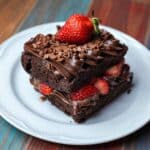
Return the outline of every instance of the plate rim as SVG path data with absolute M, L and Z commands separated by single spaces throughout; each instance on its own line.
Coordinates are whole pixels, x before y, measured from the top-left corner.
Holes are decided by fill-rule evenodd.
M 112 139 L 111 139 L 101 142 L 100 143 L 98 138 L 95 142 L 88 142 L 90 141 L 86 142 L 76 143 L 75 142 L 73 139 L 70 143 L 70 141 L 66 141 L 68 142 L 61 140 L 63 139 L 54 139 L 53 141 L 53 138 L 49 139 L 45 138 L 45 137 L 35 133 L 36 132 L 28 131 L 15 123 L 16 122 L 11 119 L 5 114 L 0 111 L 0 113 L 1 117 L 11 125 L 24 133 L 36 138 L 38 138 L 42 140 L 44 140 L 48 142 L 51 142 L 61 144 L 77 146 L 78 144 L 78 146 L 91 145 L 102 144 L 110 142 L 124 138 L 137 131 L 143 127 L 148 123 L 149 123 L 150 119 L 149 119 L 143 124 L 137 128 L 134 129 L 136 130 L 133 130 L 130 132 L 123 135 L 121 135 Z
M 63 139 L 58 140 L 48 139 L 39 135 L 33 132 L 32 133 L 28 133 L 32 131 L 27 131 L 15 123 L 16 122 L 12 120 L 9 116 L 5 114 L 6 112 L 1 110 L 0 108 L 0 113 L 1 117 L 5 119 L 8 122 L 17 128 L 25 133 L 26 133 L 32 136 L 37 137 L 41 139 L 45 139 L 44 140 L 53 142 L 58 143 L 72 145 L 92 145 L 96 144 L 109 142 L 114 140 L 119 139 L 128 135 L 136 131 L 141 128 L 150 121 L 150 117 L 148 117 L 148 119 L 142 124 L 134 130 L 130 131 L 128 131 L 130 132 L 123 135 L 117 136 L 119 137 L 114 138 L 104 141 L 99 142 L 99 139 L 96 140 L 98 141 L 92 142 L 90 143 L 89 141 L 85 142 L 75 143 L 73 141 L 69 142 L 70 141 L 65 142 L 61 140 Z M 58 24 L 65 23 L 63 22 L 51 22 L 53 23 L 48 23 L 35 26 L 22 31 L 14 35 L 5 41 L 1 44 L 2 52 L 0 48 L 0 58 L 2 55 L 3 57 L 3 50 L 5 50 L 5 48 L 3 48 L 3 45 L 5 45 L 9 44 L 10 41 L 17 36 L 26 32 L 29 30 L 32 30 L 33 28 L 37 28 L 44 25 Z M 145 51 L 144 52 L 148 54 L 150 58 L 150 53 L 147 48 L 138 41 L 133 38 L 129 35 L 127 35 L 127 34 L 120 31 L 107 26 L 101 25 L 102 29 L 104 26 L 104 28 L 108 28 L 115 31 L 116 32 L 118 32 L 129 39 L 136 42 L 137 43 L 145 49 Z M 10 115 L 9 112 L 8 114 Z

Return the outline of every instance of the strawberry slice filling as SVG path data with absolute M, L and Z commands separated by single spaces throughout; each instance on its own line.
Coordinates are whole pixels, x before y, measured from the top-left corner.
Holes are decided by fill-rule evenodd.
M 74 101 L 80 101 L 95 95 L 96 94 L 106 95 L 109 94 L 110 90 L 110 86 L 108 82 L 105 78 L 109 77 L 114 78 L 119 77 L 121 74 L 124 63 L 124 61 L 122 61 L 116 65 L 113 66 L 106 71 L 103 77 L 97 78 L 93 78 L 90 83 L 84 86 L 78 90 L 70 94 L 70 99 Z M 44 83 L 40 83 L 39 81 L 37 88 L 42 95 L 48 96 L 53 93 L 54 90 L 46 84 Z
M 50 95 L 53 91 L 53 89 L 47 85 L 43 83 L 40 83 L 38 88 L 40 92 L 41 93 L 46 96 Z
M 82 100 L 92 96 L 96 94 L 97 92 L 98 94 L 98 89 L 92 85 L 87 85 L 83 87 L 82 88 L 75 92 L 71 93 L 71 96 L 70 96 L 72 100 Z

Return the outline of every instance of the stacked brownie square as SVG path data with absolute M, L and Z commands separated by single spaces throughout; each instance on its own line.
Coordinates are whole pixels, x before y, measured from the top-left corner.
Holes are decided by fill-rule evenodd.
M 118 40 L 110 33 L 104 30 L 101 30 L 99 36 L 96 36 L 90 41 L 80 45 L 64 43 L 60 42 L 55 39 L 55 35 L 48 34 L 48 35 L 39 34 L 25 43 L 24 47 L 24 51 L 22 55 L 22 63 L 23 67 L 30 75 L 30 80 L 35 89 L 45 96 L 46 96 L 49 101 L 60 109 L 64 112 L 72 116 L 75 121 L 79 122 L 83 121 L 93 114 L 98 110 L 116 98 L 116 97 L 130 88 L 132 83 L 132 74 L 129 70 L 129 65 L 126 64 L 124 57 L 126 53 L 128 48 Z

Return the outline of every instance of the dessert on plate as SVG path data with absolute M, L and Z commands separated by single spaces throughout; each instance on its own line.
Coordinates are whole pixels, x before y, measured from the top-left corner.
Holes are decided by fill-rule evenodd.
M 57 34 L 46 34 L 48 35 L 39 34 L 32 38 L 24 44 L 24 49 L 21 60 L 23 67 L 30 75 L 30 81 L 34 88 L 47 98 L 50 102 L 66 113 L 72 116 L 76 122 L 81 122 L 88 118 L 97 111 L 105 105 L 116 98 L 117 96 L 130 89 L 132 82 L 132 73 L 130 72 L 130 68 L 128 64 L 126 64 L 124 57 L 128 50 L 127 46 L 123 44 L 110 33 L 104 30 L 99 28 L 99 22 L 98 18 L 90 18 L 86 16 L 78 14 L 75 14 L 70 17 L 63 26 L 58 28 Z

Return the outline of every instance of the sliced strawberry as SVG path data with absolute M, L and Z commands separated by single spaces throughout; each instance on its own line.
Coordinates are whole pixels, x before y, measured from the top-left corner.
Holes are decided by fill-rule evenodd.
M 91 85 L 93 85 L 97 80 L 96 76 L 95 78 L 92 78 L 90 82 Z
M 124 62 L 122 61 L 116 65 L 113 66 L 107 70 L 105 74 L 106 76 L 117 77 L 121 74 L 122 68 Z
M 101 93 L 99 94 L 106 95 L 109 93 L 109 85 L 107 81 L 103 79 L 99 78 L 99 80 L 98 78 L 94 85 L 99 91 Z
M 94 94 L 98 93 L 98 90 L 92 85 L 88 85 L 81 88 L 81 89 L 77 91 L 72 93 L 71 95 L 71 99 L 76 101 L 79 100 L 83 100 L 89 97 L 94 95 Z
M 44 95 L 50 95 L 53 91 L 54 90 L 47 85 L 42 83 L 39 85 L 39 91 Z

